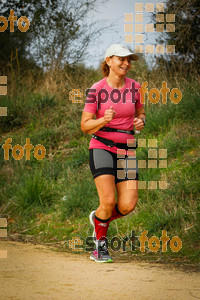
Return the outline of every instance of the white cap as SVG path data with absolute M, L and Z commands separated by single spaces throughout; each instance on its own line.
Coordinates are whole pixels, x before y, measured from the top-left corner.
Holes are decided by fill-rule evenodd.
M 106 59 L 106 57 L 111 57 L 113 55 L 117 56 L 122 57 L 130 56 L 130 59 L 135 61 L 139 59 L 139 56 L 130 51 L 127 47 L 127 46 L 120 44 L 112 44 L 112 45 L 107 48 L 109 49 L 107 49 L 105 54 L 104 59 Z

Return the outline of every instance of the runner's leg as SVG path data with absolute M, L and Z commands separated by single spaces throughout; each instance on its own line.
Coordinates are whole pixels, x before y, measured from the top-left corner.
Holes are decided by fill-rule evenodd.
M 99 240 L 105 239 L 107 235 L 108 225 L 109 227 L 109 221 L 112 214 L 113 208 L 114 207 L 116 203 L 115 198 L 115 178 L 113 175 L 105 174 L 106 175 L 102 175 L 95 178 L 95 182 L 97 190 L 99 196 L 100 204 L 95 213 L 95 217 L 94 219 L 95 225 L 96 239 Z
M 123 181 L 116 184 L 117 194 L 117 200 L 118 208 L 121 213 L 125 215 L 133 211 L 137 203 L 138 199 L 138 180 L 132 180 L 128 181 Z

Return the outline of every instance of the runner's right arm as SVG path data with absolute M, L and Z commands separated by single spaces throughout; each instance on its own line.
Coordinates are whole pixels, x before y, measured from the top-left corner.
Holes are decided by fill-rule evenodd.
M 81 130 L 85 133 L 92 134 L 99 130 L 100 128 L 105 127 L 103 126 L 107 124 L 107 122 L 105 122 L 104 117 L 98 119 L 94 119 L 94 114 L 92 113 L 87 112 L 83 111 L 82 115 L 81 124 Z
M 98 119 L 94 119 L 94 114 L 92 113 L 87 112 L 83 111 L 82 115 L 81 124 L 81 130 L 85 133 L 92 134 L 99 130 L 99 129 L 103 127 L 113 119 L 116 112 L 114 111 L 112 105 L 110 108 L 105 111 L 104 115 L 105 116 Z

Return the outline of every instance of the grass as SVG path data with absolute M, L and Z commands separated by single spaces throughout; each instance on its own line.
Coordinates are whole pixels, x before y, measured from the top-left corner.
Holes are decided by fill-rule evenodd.
M 2 97 L 2 106 L 8 106 L 8 117 L 0 118 L 1 144 L 3 144 L 8 137 L 12 137 L 12 146 L 19 144 L 23 146 L 28 138 L 34 147 L 38 144 L 43 144 L 47 151 L 45 158 L 41 161 L 36 160 L 32 152 L 30 162 L 25 156 L 17 162 L 13 157 L 10 149 L 10 159 L 5 162 L 2 148 L 0 148 L 0 194 L 1 216 L 8 218 L 8 233 L 18 232 L 22 236 L 29 235 L 38 242 L 47 243 L 63 242 L 61 247 L 65 250 L 69 249 L 68 241 L 74 237 L 79 236 L 85 242 L 87 236 L 91 236 L 93 230 L 88 221 L 89 212 L 97 208 L 99 200 L 95 185 L 89 167 L 89 156 L 88 147 L 91 136 L 80 132 L 80 119 L 84 104 L 72 104 L 65 95 L 61 95 L 36 92 L 27 93 L 26 98 L 24 90 L 21 96 L 19 92 L 17 97 Z M 165 105 L 149 105 L 145 107 L 147 118 L 147 123 L 144 130 L 136 138 L 157 139 L 158 143 L 158 149 L 167 149 L 167 168 L 145 169 L 140 169 L 140 181 L 167 179 L 169 187 L 165 190 L 158 189 L 152 190 L 139 190 L 139 201 L 134 212 L 126 217 L 110 223 L 108 238 L 130 236 L 133 229 L 138 237 L 144 230 L 148 230 L 148 238 L 154 235 L 160 237 L 163 229 L 167 231 L 168 237 L 179 236 L 183 243 L 182 248 L 179 252 L 175 253 L 169 248 L 166 253 L 162 253 L 161 249 L 156 253 L 150 253 L 148 246 L 144 255 L 138 250 L 139 242 L 137 242 L 136 252 L 137 256 L 165 259 L 174 258 L 197 263 L 199 259 L 200 248 L 199 243 L 199 202 L 200 163 L 199 154 L 199 127 L 200 123 L 199 90 L 193 82 L 192 89 L 191 85 L 185 86 L 183 92 L 183 98 L 178 105 L 169 102 Z M 137 148 L 137 159 L 148 160 L 148 148 Z M 91 71 L 89 77 L 84 79 L 85 85 L 93 79 L 98 80 L 99 74 Z M 80 85 L 81 79 L 75 77 L 74 88 Z
M 10 130 L 17 127 L 19 128 L 25 125 L 31 118 L 32 117 L 37 115 L 41 113 L 49 108 L 53 108 L 56 104 L 54 95 L 52 98 L 49 94 L 43 95 L 35 93 L 31 93 L 33 94 L 27 94 L 25 98 L 25 96 L 19 96 L 15 95 L 15 97 L 7 96 L 2 96 L 1 99 L 1 105 L 7 107 L 8 115 L 6 118 L 0 118 L 0 130 L 3 132 Z

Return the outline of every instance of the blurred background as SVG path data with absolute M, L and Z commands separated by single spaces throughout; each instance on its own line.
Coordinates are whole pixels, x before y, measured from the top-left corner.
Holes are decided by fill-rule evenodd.
M 84 0 L 80 1 L 21 0 L 19 1 L 0 1 L 0 15 L 8 20 L 8 28 L 4 29 L 5 19 L 1 18 L 0 29 L 0 76 L 7 76 L 7 95 L 0 95 L 0 107 L 7 107 L 7 116 L 0 116 L 0 217 L 8 219 L 8 239 L 41 243 L 54 245 L 63 251 L 69 251 L 68 239 L 78 236 L 84 241 L 93 231 L 89 223 L 88 216 L 91 210 L 97 209 L 99 201 L 94 182 L 89 167 L 89 142 L 92 136 L 81 132 L 80 122 L 85 99 L 85 90 L 103 78 L 101 67 L 105 51 L 111 43 L 125 43 L 124 14 L 134 12 L 135 2 L 143 4 L 147 2 L 129 0 L 117 1 Z M 169 247 L 167 253 L 162 253 L 161 249 L 156 253 L 149 252 L 148 246 L 143 256 L 136 242 L 136 251 L 128 253 L 135 258 L 141 259 L 146 258 L 162 261 L 171 260 L 178 264 L 198 263 L 200 251 L 199 237 L 200 233 L 199 218 L 200 148 L 199 144 L 200 104 L 199 72 L 200 68 L 200 9 L 198 0 L 165 0 L 164 5 L 164 13 L 175 14 L 175 32 L 156 33 L 152 36 L 145 33 L 145 43 L 175 45 L 175 54 L 140 54 L 140 61 L 132 63 L 132 67 L 127 76 L 141 83 L 148 81 L 148 90 L 154 88 L 161 89 L 164 80 L 169 89 L 178 88 L 182 93 L 182 99 L 177 105 L 171 102 L 168 94 L 167 104 L 163 104 L 161 100 L 156 104 L 151 104 L 146 97 L 145 107 L 147 124 L 144 129 L 136 138 L 149 139 L 157 139 L 159 149 L 167 149 L 167 168 L 140 169 L 140 181 L 168 181 L 168 189 L 139 189 L 139 201 L 136 210 L 128 216 L 111 223 L 108 237 L 131 235 L 131 229 L 139 236 L 144 230 L 148 230 L 148 236 L 162 236 L 162 230 L 166 230 L 169 237 L 179 236 L 183 244 L 182 249 L 174 254 Z M 34 148 L 40 143 L 46 150 L 45 158 L 37 160 L 32 149 L 29 161 L 25 155 L 17 161 L 12 154 L 12 149 L 9 150 L 9 159 L 5 161 L 3 145 L 8 138 L 12 138 L 11 146 L 19 145 L 24 146 L 28 137 Z M 29 19 L 31 25 L 25 33 L 20 31 L 15 20 L 12 33 L 9 18 L 12 8 L 18 20 L 23 15 Z M 83 94 L 82 103 L 73 103 L 68 94 L 74 89 L 79 89 Z M 148 161 L 148 147 L 137 149 L 137 159 Z M 144 21 L 155 25 L 155 12 L 147 14 Z M 126 45 L 134 48 L 135 43 Z M 148 1 L 155 5 L 157 1 Z

